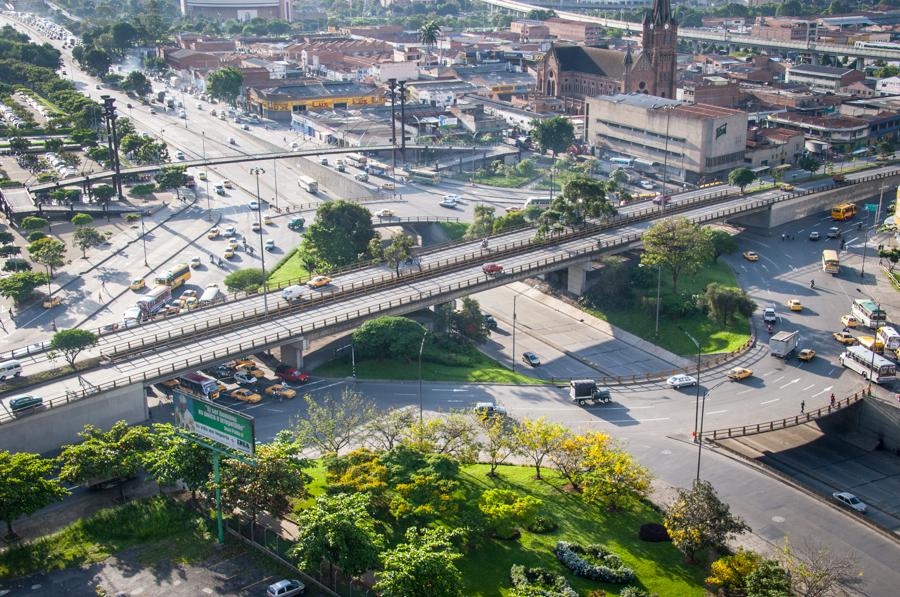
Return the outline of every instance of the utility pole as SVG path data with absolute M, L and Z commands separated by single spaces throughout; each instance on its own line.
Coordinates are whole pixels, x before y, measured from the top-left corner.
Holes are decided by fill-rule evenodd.
M 258 167 L 250 168 L 250 174 L 255 176 L 256 180 L 257 214 L 259 230 L 259 239 L 261 266 L 263 277 L 263 287 L 264 313 L 267 317 L 268 311 L 266 275 L 265 272 L 265 257 L 264 244 L 262 234 L 262 219 L 261 215 L 262 209 L 260 194 L 259 177 L 261 174 L 265 174 L 265 169 Z
M 391 103 L 391 134 L 392 156 L 392 165 L 394 170 L 396 171 L 396 152 L 397 148 L 396 129 L 396 94 L 397 80 L 391 77 L 388 81 L 388 86 Z
M 406 92 L 406 81 L 401 81 L 398 83 L 400 95 L 401 117 L 401 153 L 405 159 L 406 138 L 405 127 L 405 114 Z
M 116 122 L 117 116 L 115 106 L 115 99 L 107 95 L 102 96 L 104 104 L 104 114 L 107 120 L 107 129 L 109 137 L 108 141 L 108 145 L 114 171 L 113 183 L 119 202 L 124 200 L 122 189 L 120 168 L 121 169 L 118 151 L 118 137 L 116 127 Z

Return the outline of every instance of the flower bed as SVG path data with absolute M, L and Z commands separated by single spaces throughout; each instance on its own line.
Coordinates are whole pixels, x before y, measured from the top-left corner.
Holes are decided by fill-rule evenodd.
M 578 576 L 607 583 L 620 584 L 626 584 L 631 582 L 636 578 L 633 570 L 625 566 L 620 558 L 609 550 L 598 544 L 583 546 L 563 541 L 558 541 L 553 551 L 561 563 Z
M 570 586 L 564 577 L 543 568 L 526 568 L 521 565 L 513 565 L 510 574 L 515 589 L 531 597 L 578 597 L 578 593 Z

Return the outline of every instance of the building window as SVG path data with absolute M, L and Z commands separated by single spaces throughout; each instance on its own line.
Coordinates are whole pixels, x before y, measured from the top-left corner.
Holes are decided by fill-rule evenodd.
M 642 81 L 640 81 L 638 86 L 640 90 L 645 90 L 646 88 L 646 82 Z

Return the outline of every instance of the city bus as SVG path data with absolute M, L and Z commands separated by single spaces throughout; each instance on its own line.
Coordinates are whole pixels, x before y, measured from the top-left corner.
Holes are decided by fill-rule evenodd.
M 164 272 L 155 279 L 155 284 L 160 285 L 167 286 L 173 289 L 178 287 L 191 278 L 191 270 L 189 264 L 183 263 L 174 266 L 174 267 Z
M 840 271 L 840 265 L 838 253 L 835 250 L 827 249 L 822 251 L 822 267 L 824 272 L 834 275 L 838 274 Z
M 886 348 L 893 351 L 897 351 L 900 346 L 900 333 L 898 333 L 896 329 L 890 326 L 882 326 L 877 329 L 876 336 L 877 340 L 881 342 L 884 346 Z
M 876 329 L 886 323 L 886 315 L 884 310 L 877 304 L 873 301 L 868 299 L 855 299 L 851 307 L 851 314 L 865 326 L 874 329 Z
M 178 382 L 180 386 L 189 392 L 213 400 L 219 397 L 219 386 L 217 380 L 202 373 L 197 372 L 195 373 L 187 373 L 178 378 Z
M 345 160 L 351 165 L 358 168 L 363 169 L 366 165 L 368 160 L 366 156 L 358 153 L 351 153 L 346 155 Z
M 843 366 L 857 372 L 867 379 L 878 384 L 893 380 L 896 375 L 896 367 L 895 363 L 861 346 L 849 346 L 841 355 L 839 359 Z
M 417 181 L 429 184 L 438 184 L 441 180 L 440 174 L 435 171 L 420 169 L 409 169 L 409 178 L 414 181 Z
M 318 184 L 316 180 L 308 176 L 302 175 L 298 177 L 298 185 L 305 190 L 310 193 L 314 194 L 318 192 Z
M 366 170 L 368 174 L 376 176 L 383 177 L 389 172 L 390 168 L 387 164 L 374 160 L 368 160 Z
M 851 203 L 845 203 L 834 206 L 831 211 L 831 218 L 835 221 L 842 221 L 851 219 L 856 215 L 857 209 L 856 205 Z

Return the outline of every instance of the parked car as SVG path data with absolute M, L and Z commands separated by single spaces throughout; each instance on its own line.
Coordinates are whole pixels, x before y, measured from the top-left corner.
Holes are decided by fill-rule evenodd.
M 305 595 L 305 585 L 301 581 L 284 579 L 270 585 L 268 587 L 266 591 L 266 597 L 297 597 L 295 596 Z
M 856 497 L 856 496 L 848 492 L 835 492 L 831 494 L 833 498 L 843 505 L 851 508 L 860 513 L 866 513 L 867 509 L 867 505 Z
M 538 356 L 532 352 L 528 351 L 522 354 L 522 360 L 527 364 L 533 367 L 540 366 L 541 362 Z
M 666 380 L 667 385 L 674 389 L 680 389 L 680 388 L 693 386 L 697 384 L 697 379 L 691 376 L 684 374 L 679 374 L 670 377 Z

